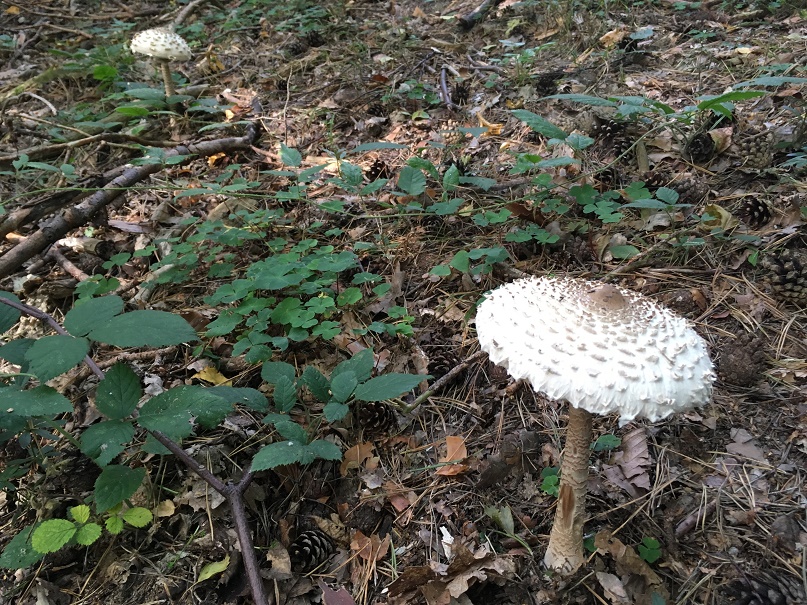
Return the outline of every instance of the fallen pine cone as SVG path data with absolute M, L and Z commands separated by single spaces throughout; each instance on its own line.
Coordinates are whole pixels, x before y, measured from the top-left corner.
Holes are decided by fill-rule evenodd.
M 292 569 L 299 573 L 308 573 L 316 569 L 328 561 L 334 551 L 334 547 L 330 537 L 318 528 L 301 532 L 289 548 L 289 553 Z
M 773 574 L 769 572 L 762 572 L 756 571 L 753 576 L 744 574 L 742 578 L 733 581 L 728 587 L 726 591 L 727 596 L 732 599 L 729 605 L 807 605 L 807 596 L 801 582 L 791 576 L 781 573 Z
M 801 302 L 807 299 L 807 272 L 805 268 L 807 262 L 804 253 L 791 249 L 784 249 L 776 253 L 764 256 L 760 265 L 771 273 L 765 277 L 775 294 L 784 299 L 795 302 Z

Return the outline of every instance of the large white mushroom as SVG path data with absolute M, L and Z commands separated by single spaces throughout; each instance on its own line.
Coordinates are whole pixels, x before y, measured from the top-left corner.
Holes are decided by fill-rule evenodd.
M 478 307 L 475 323 L 480 345 L 493 362 L 507 369 L 512 378 L 528 380 L 534 389 L 554 399 L 567 401 L 570 405 L 566 442 L 562 458 L 557 508 L 544 563 L 561 574 L 571 574 L 584 563 L 583 531 L 592 429 L 592 414 L 620 414 L 620 425 L 641 417 L 655 422 L 674 413 L 705 404 L 710 400 L 715 373 L 704 341 L 685 320 L 650 299 L 628 290 L 611 285 L 579 279 L 543 277 L 520 279 L 493 290 Z
M 169 65 L 169 61 L 188 61 L 192 55 L 190 48 L 184 39 L 170 29 L 164 28 L 153 28 L 138 33 L 133 38 L 130 47 L 133 53 L 146 55 L 156 61 L 161 69 L 167 97 L 176 95 Z

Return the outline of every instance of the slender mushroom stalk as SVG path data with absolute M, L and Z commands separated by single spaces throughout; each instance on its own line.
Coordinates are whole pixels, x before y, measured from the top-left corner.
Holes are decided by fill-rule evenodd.
M 621 426 L 640 416 L 655 422 L 677 412 L 709 402 L 715 374 L 704 340 L 681 318 L 649 299 L 625 289 L 580 279 L 528 278 L 509 283 L 488 294 L 477 310 L 476 327 L 480 345 L 493 362 L 505 368 L 515 379 L 527 379 L 535 390 L 570 404 L 566 442 L 562 458 L 556 515 L 544 561 L 548 567 L 566 576 L 584 564 L 583 532 L 593 414 L 619 413 Z
M 169 29 L 163 28 L 153 28 L 139 33 L 133 38 L 130 47 L 133 53 L 146 55 L 154 59 L 161 71 L 167 99 L 176 94 L 169 63 L 175 60 L 185 61 L 190 59 L 192 55 L 190 48 L 183 38 Z
M 175 96 L 176 92 L 168 59 L 160 59 L 154 58 L 161 71 L 167 98 Z
M 561 464 L 559 491 L 554 522 L 550 534 L 550 543 L 543 559 L 548 568 L 571 574 L 584 563 L 583 528 L 585 521 L 585 505 L 589 468 L 590 446 L 592 435 L 592 414 L 581 408 L 570 406 L 566 441 Z

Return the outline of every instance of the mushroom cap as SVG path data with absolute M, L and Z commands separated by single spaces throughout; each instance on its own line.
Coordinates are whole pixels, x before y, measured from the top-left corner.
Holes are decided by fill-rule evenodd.
M 186 61 L 192 57 L 191 49 L 183 38 L 169 29 L 163 28 L 153 28 L 138 33 L 133 38 L 130 46 L 132 53 L 143 54 L 155 58 L 169 61 L 176 60 Z
M 598 414 L 619 413 L 621 426 L 640 416 L 655 422 L 674 413 L 708 403 L 715 375 L 705 342 L 686 321 L 652 300 L 629 290 L 606 284 L 579 279 L 542 277 L 520 279 L 493 290 L 477 308 L 476 323 L 479 344 L 493 362 L 507 369 L 512 378 L 529 380 L 534 389 L 556 399 L 564 399 L 574 406 Z

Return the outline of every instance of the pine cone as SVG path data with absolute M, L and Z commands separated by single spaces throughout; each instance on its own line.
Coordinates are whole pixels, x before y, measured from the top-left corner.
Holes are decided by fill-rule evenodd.
M 615 156 L 620 156 L 626 153 L 631 147 L 633 142 L 627 131 L 627 124 L 613 120 L 597 121 L 591 133 L 595 138 L 600 139 L 602 145 L 607 149 L 612 151 Z
M 653 192 L 662 187 L 672 187 L 673 177 L 670 173 L 660 170 L 652 170 L 646 173 L 642 178 L 647 189 Z
M 367 169 L 366 173 L 367 179 L 371 182 L 381 179 L 387 179 L 391 177 L 391 172 L 388 164 L 379 158 L 377 158 L 371 166 Z
M 433 376 L 435 380 L 440 378 L 446 374 L 459 363 L 459 359 L 450 349 L 436 346 L 429 350 L 428 355 L 429 360 L 427 366 L 428 373 Z
M 379 103 L 373 103 L 368 106 L 367 110 L 367 114 L 372 117 L 387 117 L 387 113 L 383 104 Z
M 291 57 L 298 56 L 303 54 L 307 51 L 309 47 L 304 41 L 300 40 L 293 40 L 286 45 L 283 49 L 287 57 Z
M 716 153 L 716 144 L 713 138 L 707 132 L 700 132 L 693 135 L 685 145 L 684 154 L 686 158 L 694 164 L 700 165 L 709 163 Z
M 325 533 L 318 529 L 314 529 L 301 532 L 288 549 L 293 571 L 300 573 L 308 573 L 318 568 L 330 558 L 334 551 L 334 547 L 332 541 Z
M 803 253 L 790 249 L 784 249 L 776 254 L 764 257 L 761 263 L 762 267 L 770 271 L 772 275 L 766 276 L 772 289 L 777 295 L 787 300 L 798 302 L 807 299 L 807 272 L 805 268 L 807 261 Z
M 470 96 L 470 88 L 467 82 L 462 81 L 455 84 L 452 91 L 452 101 L 456 104 L 461 106 L 467 104 L 469 100 Z
M 537 74 L 532 81 L 533 86 L 537 95 L 542 96 L 547 96 L 555 94 L 558 92 L 558 81 L 566 74 L 562 71 L 552 71 Z
M 759 134 L 754 134 L 737 139 L 735 137 L 732 149 L 732 154 L 740 158 L 743 168 L 756 169 L 762 169 L 770 167 L 773 159 L 773 134 L 769 131 L 765 131 Z
M 771 220 L 772 216 L 770 207 L 765 200 L 757 196 L 750 196 L 744 200 L 739 210 L 739 215 L 748 226 L 755 229 L 763 226 Z
M 667 186 L 675 190 L 679 195 L 678 202 L 682 204 L 689 204 L 696 205 L 702 202 L 709 194 L 710 189 L 708 183 L 701 178 L 692 174 L 689 174 L 677 179 Z
M 325 44 L 325 39 L 323 36 L 321 31 L 317 30 L 312 30 L 307 32 L 305 36 L 305 40 L 308 46 L 313 47 L 319 47 Z
M 731 605 L 807 605 L 807 599 L 801 582 L 792 576 L 779 573 L 775 575 L 768 572 L 755 572 L 754 578 L 745 574 L 741 579 L 737 579 L 728 586 L 726 592 L 727 596 L 732 599 Z
M 357 402 L 355 408 L 355 417 L 358 425 L 368 433 L 375 434 L 388 432 L 397 426 L 397 418 L 393 406 L 384 401 L 379 401 L 375 402 Z

